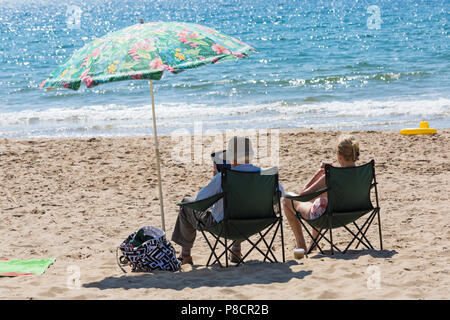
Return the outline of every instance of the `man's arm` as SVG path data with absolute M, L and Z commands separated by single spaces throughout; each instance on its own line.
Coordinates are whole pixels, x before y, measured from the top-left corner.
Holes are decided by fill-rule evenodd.
M 199 192 L 196 198 L 196 200 L 202 200 L 210 197 L 220 193 L 222 192 L 221 185 L 221 175 L 222 174 L 218 173 L 213 178 L 208 185 L 202 188 Z

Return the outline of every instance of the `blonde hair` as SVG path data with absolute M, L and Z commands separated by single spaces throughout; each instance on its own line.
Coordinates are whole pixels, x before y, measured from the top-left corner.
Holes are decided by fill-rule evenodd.
M 341 135 L 338 140 L 337 151 L 340 155 L 344 157 L 345 160 L 350 161 L 357 161 L 359 158 L 359 141 L 352 135 Z

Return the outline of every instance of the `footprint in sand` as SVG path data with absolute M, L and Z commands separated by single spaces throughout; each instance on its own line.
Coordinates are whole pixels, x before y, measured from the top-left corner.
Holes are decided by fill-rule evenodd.
M 326 291 L 319 295 L 318 299 L 336 299 L 338 298 L 338 294 L 332 291 Z
M 51 298 L 55 298 L 53 297 L 59 296 L 63 293 L 67 291 L 67 289 L 64 289 L 60 287 L 50 287 L 47 291 L 39 293 L 37 296 L 41 296 Z
M 233 298 L 243 300 L 249 299 L 249 297 L 240 293 L 235 290 L 227 288 L 223 289 L 220 292 L 227 295 L 227 296 L 232 295 Z
M 232 294 L 235 294 L 236 292 L 235 290 L 227 288 L 223 289 L 222 288 L 221 293 L 223 293 L 228 295 Z
M 363 275 L 353 272 L 351 273 L 347 275 L 346 274 L 346 278 L 355 279 L 359 278 Z

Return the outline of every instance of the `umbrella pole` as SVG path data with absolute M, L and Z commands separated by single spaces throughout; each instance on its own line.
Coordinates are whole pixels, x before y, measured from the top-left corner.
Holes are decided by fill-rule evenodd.
M 164 211 L 163 204 L 162 183 L 161 178 L 160 161 L 160 157 L 158 140 L 157 135 L 156 121 L 155 108 L 154 97 L 153 84 L 151 79 L 150 81 L 151 96 L 152 104 L 152 116 L 153 120 L 154 138 L 155 147 L 156 161 L 157 166 L 158 182 L 159 186 L 160 208 L 161 214 L 162 228 L 164 232 L 165 230 L 165 226 Z

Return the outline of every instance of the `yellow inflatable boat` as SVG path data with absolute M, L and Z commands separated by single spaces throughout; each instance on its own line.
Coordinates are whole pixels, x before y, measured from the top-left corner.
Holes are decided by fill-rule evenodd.
M 432 134 L 436 134 L 437 132 L 437 130 L 432 128 L 429 128 L 429 126 L 428 122 L 424 121 L 423 121 L 421 122 L 420 123 L 420 128 L 409 128 L 400 130 L 400 133 L 403 135 L 419 135 Z

